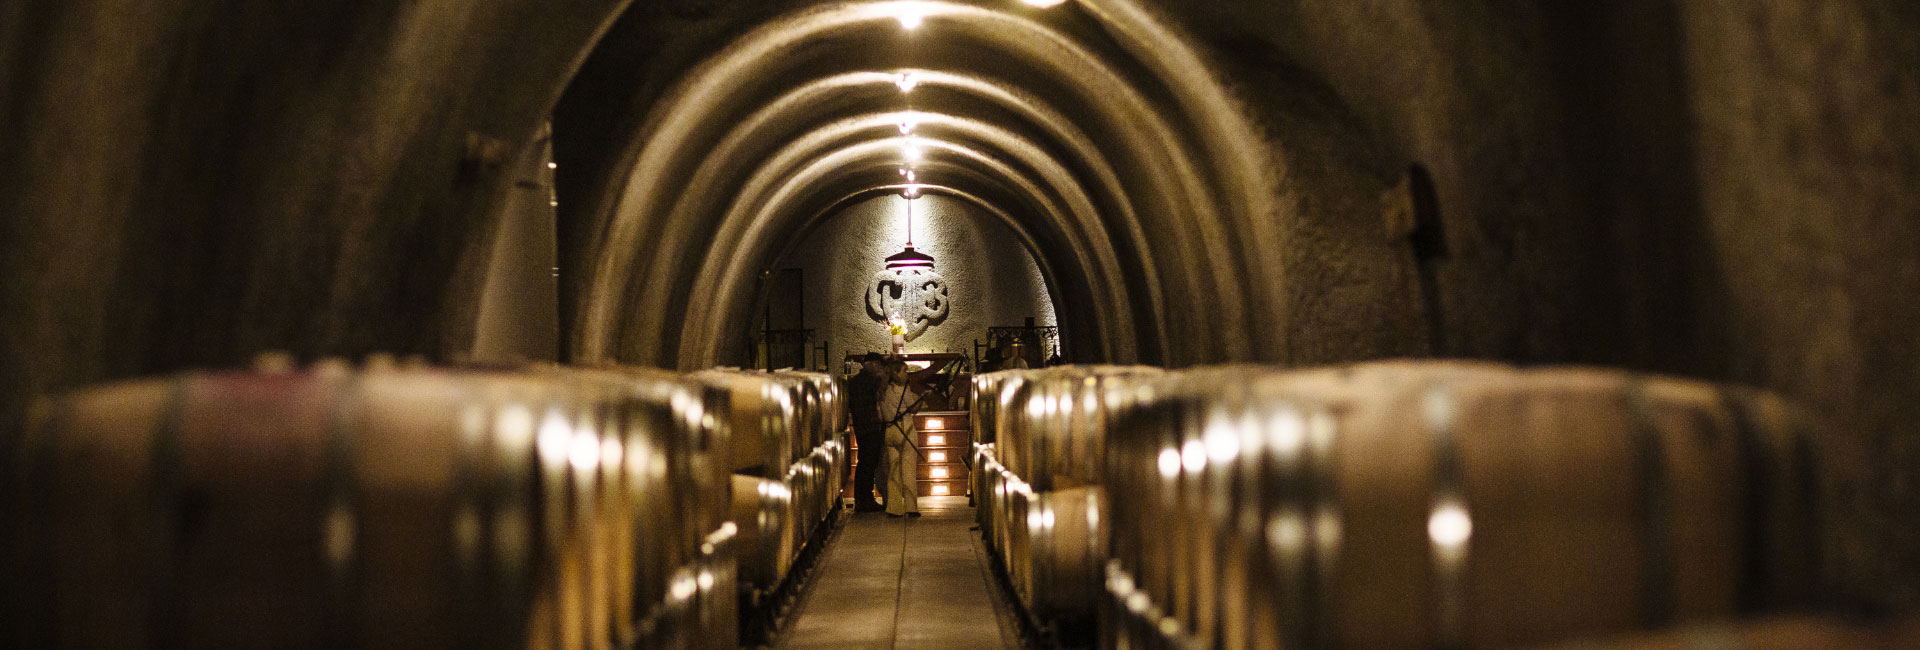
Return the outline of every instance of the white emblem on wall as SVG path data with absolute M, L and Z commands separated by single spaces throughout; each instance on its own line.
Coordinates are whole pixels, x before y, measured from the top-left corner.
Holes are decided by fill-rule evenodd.
M 902 324 L 904 339 L 911 342 L 931 327 L 942 323 L 949 313 L 948 289 L 944 279 L 933 269 L 933 258 L 916 252 L 909 245 L 904 252 L 888 258 L 886 269 L 878 272 L 866 289 L 865 302 L 868 314 L 874 321 L 884 323 L 897 318 Z

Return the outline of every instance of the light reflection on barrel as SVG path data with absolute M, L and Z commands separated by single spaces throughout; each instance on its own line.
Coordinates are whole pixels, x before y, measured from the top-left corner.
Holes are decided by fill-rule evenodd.
M 301 370 L 287 364 L 257 372 L 199 372 L 85 388 L 44 399 L 20 458 L 37 459 L 6 475 L 4 493 L 17 543 L 0 550 L 9 571 L 7 590 L 41 605 L 2 612 L 10 643 L 53 648 L 242 647 L 577 648 L 600 647 L 705 648 L 739 645 L 739 555 L 741 530 L 726 509 L 734 422 L 721 418 L 735 394 L 691 375 L 631 368 L 474 370 L 371 363 L 363 371 L 332 359 Z M 781 475 L 766 487 L 765 511 L 780 513 L 782 554 L 805 545 L 834 508 L 843 450 L 838 385 L 825 374 L 762 373 L 731 386 L 762 398 L 768 416 L 739 433 L 782 438 Z

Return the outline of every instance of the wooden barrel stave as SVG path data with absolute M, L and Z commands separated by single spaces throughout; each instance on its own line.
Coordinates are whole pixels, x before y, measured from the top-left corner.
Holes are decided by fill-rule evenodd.
M 1804 597 L 1812 558 L 1798 532 L 1810 529 L 1802 488 L 1765 483 L 1756 491 L 1740 447 L 1743 436 L 1767 443 L 1755 447 L 1764 467 L 1800 467 L 1783 458 L 1799 430 L 1775 417 L 1788 410 L 1769 397 L 1747 407 L 1732 407 L 1719 386 L 1593 370 L 1563 369 L 1520 371 L 1484 364 L 1426 366 L 1396 361 L 1335 370 L 1265 373 L 1257 390 L 1240 390 L 1231 369 L 1181 373 L 1147 407 L 1115 424 L 1146 444 L 1109 441 L 1110 457 L 1139 470 L 1108 472 L 1109 488 L 1136 496 L 1112 513 L 1114 556 L 1178 630 L 1178 638 L 1230 647 L 1501 647 L 1596 631 L 1641 629 L 1673 620 L 1711 620 Z M 1237 410 L 1290 403 L 1303 431 L 1315 412 L 1332 422 L 1336 433 L 1323 488 L 1301 489 L 1300 476 L 1259 488 L 1249 485 L 1248 471 L 1283 472 L 1271 457 L 1256 470 L 1239 461 L 1195 472 L 1183 468 L 1154 491 L 1156 456 L 1204 442 L 1208 409 Z M 1303 531 L 1292 551 L 1258 539 L 1238 521 L 1249 507 Z M 1459 507 L 1472 530 L 1461 550 L 1440 550 L 1429 528 L 1440 505 Z M 1757 533 L 1749 515 L 1754 492 L 1785 494 L 1761 508 L 1772 516 Z M 1179 521 L 1183 535 L 1158 539 L 1143 521 Z M 1768 558 L 1747 560 L 1736 549 L 1766 549 Z M 1330 530 L 1338 546 L 1313 550 L 1325 533 Z M 1804 471 L 1779 473 L 1789 484 L 1804 482 Z M 1753 419 L 1760 434 L 1747 436 L 1740 421 Z M 1765 598 L 1742 597 L 1750 587 L 1769 592 Z M 1765 576 L 1751 576 L 1750 566 L 1771 567 Z M 1277 585 L 1266 594 L 1249 584 Z
M 1856 622 L 1824 617 L 1794 616 L 1782 618 L 1684 626 L 1676 629 L 1652 633 L 1585 639 L 1554 644 L 1537 650 L 1905 650 L 1920 646 L 1920 619 L 1884 622 Z
M 715 554 L 637 547 L 634 539 L 701 539 L 663 529 L 679 523 L 624 518 L 643 503 L 631 495 L 661 494 L 651 505 L 696 517 L 704 509 L 717 528 L 724 518 L 660 487 L 696 483 L 686 471 L 709 463 L 681 442 L 699 421 L 656 433 L 628 427 L 619 416 L 622 387 L 601 379 L 404 370 L 357 373 L 327 369 L 284 374 L 218 373 L 114 384 L 54 398 L 38 434 L 23 444 L 16 487 L 24 514 L 10 566 L 46 565 L 45 571 L 17 582 L 16 593 L 55 593 L 39 622 L 16 616 L 18 639 L 50 641 L 33 647 L 145 647 L 156 645 L 315 647 L 595 647 L 640 635 L 631 627 L 638 584 L 604 578 L 652 560 L 710 565 L 733 550 L 723 541 Z M 614 450 L 648 438 L 672 459 L 665 474 L 647 478 Z M 575 444 L 541 447 L 540 427 L 556 417 Z M 708 646 L 722 627 L 709 622 L 680 637 L 688 646 Z M 731 594 L 730 568 L 718 579 Z M 605 453 L 585 454 L 588 441 Z

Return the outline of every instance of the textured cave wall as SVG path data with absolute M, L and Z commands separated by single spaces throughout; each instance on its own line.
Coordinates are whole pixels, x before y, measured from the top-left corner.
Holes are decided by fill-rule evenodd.
M 926 196 L 914 201 L 913 239 L 916 250 L 935 257 L 935 269 L 948 282 L 951 304 L 948 318 L 906 345 L 909 352 L 973 352 L 974 341 L 985 342 L 987 327 L 1019 325 L 1029 316 L 1041 325 L 1055 325 L 1054 304 L 1043 276 L 1031 255 L 1005 225 L 966 202 L 942 196 Z M 891 342 L 882 325 L 869 319 L 863 303 L 865 289 L 889 256 L 900 252 L 906 236 L 904 199 L 890 195 L 865 200 L 826 218 L 776 262 L 773 268 L 801 268 L 805 282 L 805 326 L 815 329 L 816 341 L 829 341 L 835 359 L 844 352 L 887 351 Z
M 1920 605 L 1920 401 L 1920 194 L 1920 5 L 1859 0 L 1839 2 L 1687 2 L 1680 12 L 1696 158 L 1693 162 L 1707 243 L 1694 260 L 1709 283 L 1701 298 L 1716 309 L 1710 333 L 1725 359 L 1727 377 L 1785 391 L 1821 409 L 1847 432 L 1841 466 L 1855 471 L 1834 508 L 1861 533 L 1843 549 L 1857 582 L 1876 586 L 1908 606 Z
M 557 362 L 562 338 L 558 324 L 557 270 L 552 158 L 550 134 L 544 134 L 509 167 L 514 189 L 503 200 L 474 319 L 472 343 L 465 357 L 483 363 Z
M 639 137 L 652 106 L 698 64 L 763 21 L 810 4 L 816 0 L 659 0 L 635 2 L 609 26 L 564 90 L 553 112 L 553 147 L 560 169 L 556 179 L 560 309 L 559 323 L 563 332 L 577 332 L 582 298 L 586 293 L 595 240 L 605 227 L 595 210 L 624 191 L 625 177 L 614 171 L 623 168 L 633 140 Z
M 1305 365 L 1384 356 L 1436 354 L 1548 362 L 1580 360 L 1690 372 L 1710 367 L 1693 312 L 1689 255 L 1699 242 L 1696 223 L 1662 216 L 1691 206 L 1685 110 L 1675 72 L 1678 42 L 1672 7 L 1649 0 L 1580 8 L 1481 3 L 1415 3 L 1392 0 L 1192 3 L 1148 0 L 1178 30 L 1196 37 L 1251 115 L 1267 129 L 1282 207 L 1269 217 L 1285 231 L 1285 244 L 1241 260 L 1239 251 L 1209 251 L 1202 258 L 1282 278 L 1280 307 L 1249 320 L 1284 347 L 1225 357 L 1202 336 L 1184 337 L 1161 357 L 1192 362 L 1262 360 Z M 612 29 L 560 106 L 556 147 L 564 169 L 617 169 L 623 147 L 643 126 L 647 110 L 684 72 L 760 20 L 809 4 L 717 0 L 638 7 Z M 618 177 L 561 174 L 563 257 L 585 257 L 602 225 L 586 211 L 620 188 Z M 1418 224 L 1396 213 L 1412 186 L 1436 199 Z M 1201 331 L 1226 326 L 1185 310 L 1162 316 Z M 1046 20 L 1070 30 L 1092 29 L 1065 7 Z M 576 305 L 584 274 L 562 273 L 569 311 Z M 1182 235 L 1164 228 L 1151 234 L 1162 246 Z M 1251 287 L 1243 278 L 1210 278 L 1205 282 Z
M 5 234 L 0 237 L 0 365 L 0 395 L 14 408 L 29 393 L 82 382 L 189 366 L 240 363 L 259 351 L 277 349 L 305 356 L 385 351 L 441 356 L 468 347 L 497 204 L 511 183 L 503 170 L 530 142 L 584 53 L 627 0 L 268 3 L 227 0 L 27 0 L 0 7 L 0 195 Z
M 586 85 L 652 78 L 681 64 L 670 61 L 600 77 L 601 61 L 630 60 L 648 47 L 615 31 L 561 107 L 570 116 L 588 96 L 597 96 L 618 119 L 560 119 L 559 128 L 611 151 L 608 165 L 631 165 L 632 176 L 616 171 L 608 186 L 627 191 L 609 201 L 590 192 L 573 201 L 562 187 L 563 217 L 571 231 L 591 236 L 570 250 L 593 256 L 594 292 L 584 298 L 585 323 L 575 328 L 579 358 L 618 358 L 630 362 L 693 368 L 711 363 L 726 345 L 715 332 L 733 333 L 750 315 L 750 304 L 714 306 L 714 296 L 736 296 L 764 266 L 770 240 L 847 194 L 894 181 L 893 149 L 854 143 L 895 125 L 867 121 L 857 134 L 835 119 L 900 108 L 897 90 L 871 71 L 953 59 L 955 52 L 993 62 L 986 67 L 1035 84 L 1059 81 L 1018 62 L 1036 58 L 1057 65 L 1058 60 L 994 39 L 1008 24 L 975 20 L 990 10 L 946 7 L 971 17 L 952 26 L 973 25 L 936 52 L 910 48 L 894 20 L 868 15 L 867 5 L 837 3 L 820 11 L 785 16 L 755 34 L 769 40 L 730 48 L 649 107 L 645 88 L 634 99 L 614 92 L 585 92 Z M 962 194 L 987 197 L 996 208 L 1020 212 L 1023 237 L 1071 241 L 1062 257 L 1098 278 L 1123 274 L 1106 225 L 1127 219 L 1122 210 L 1097 213 L 1090 204 L 1110 205 L 1107 182 L 1089 190 L 1047 155 L 1049 149 L 1091 150 L 1058 142 L 1061 120 L 1020 100 L 996 109 L 987 84 L 931 83 L 916 96 L 947 95 L 941 103 L 972 119 L 943 119 L 936 136 L 964 138 L 974 150 L 954 150 L 934 157 L 971 161 L 930 160 Z M 1137 339 L 1124 303 L 1147 289 L 1116 281 L 1098 281 L 1100 305 L 1120 305 L 1100 313 L 1110 335 L 1096 339 L 1114 357 L 1131 358 Z M 700 35 L 734 25 L 735 11 L 713 11 L 691 21 Z M 628 130 L 641 108 L 651 111 L 639 133 L 660 134 L 637 147 Z M 854 78 L 862 90 L 816 94 Z M 762 121 L 757 110 L 792 110 Z M 562 171 L 578 166 L 562 150 Z M 1144 322 L 1162 310 L 1139 310 Z M 667 42 L 686 45 L 677 31 Z M 582 285 L 575 275 L 569 291 Z
M 1283 183 L 1290 248 L 1276 253 L 1288 266 L 1291 363 L 1321 363 L 1402 353 L 1501 358 L 1523 361 L 1620 360 L 1620 288 L 1605 255 L 1612 246 L 1607 221 L 1579 196 L 1581 176 L 1572 172 L 1569 141 L 1587 135 L 1571 129 L 1558 86 L 1565 71 L 1553 55 L 1554 32 L 1545 7 L 1379 0 L 1352 2 L 1296 1 L 1155 4 L 1181 19 L 1222 69 L 1222 77 L 1264 125 L 1277 156 L 1290 162 Z M 1408 229 L 1388 223 L 1388 206 L 1413 164 L 1431 174 L 1442 250 L 1415 252 Z M 1436 300 L 1423 301 L 1421 290 L 1432 289 Z
M 1348 318 L 1388 323 L 1427 320 L 1432 354 L 1517 361 L 1601 363 L 1759 385 L 1791 395 L 1836 426 L 1821 445 L 1845 474 L 1834 503 L 1841 557 L 1850 584 L 1899 603 L 1920 602 L 1920 406 L 1920 199 L 1920 45 L 1920 9 L 1895 1 L 1684 3 L 1646 0 L 1590 5 L 1289 0 L 1280 2 L 1157 3 L 1200 40 L 1291 167 L 1288 181 L 1290 346 L 1294 362 L 1340 362 L 1404 344 L 1403 330 L 1343 328 Z M 1380 216 L 1399 198 L 1394 178 L 1413 164 L 1430 173 L 1441 246 L 1405 240 L 1380 251 Z

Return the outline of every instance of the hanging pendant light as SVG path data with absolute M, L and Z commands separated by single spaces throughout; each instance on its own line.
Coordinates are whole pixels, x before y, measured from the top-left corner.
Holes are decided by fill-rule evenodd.
M 902 251 L 885 259 L 885 269 L 878 272 L 867 288 L 865 301 L 870 318 L 885 324 L 905 341 L 915 340 L 929 328 L 944 321 L 950 311 L 946 281 L 935 270 L 935 258 L 915 249 L 912 240 L 912 209 L 919 192 L 919 185 L 910 184 L 901 190 L 907 205 L 907 241 Z

